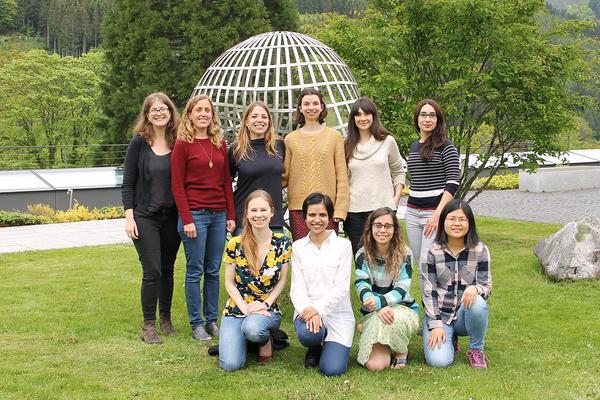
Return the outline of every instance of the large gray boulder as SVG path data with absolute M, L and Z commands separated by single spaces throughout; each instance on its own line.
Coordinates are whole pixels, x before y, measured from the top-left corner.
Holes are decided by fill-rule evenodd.
M 589 215 L 581 220 L 569 223 L 553 235 L 539 241 L 534 250 L 547 275 L 556 280 L 570 279 L 575 280 L 589 278 L 600 278 L 600 216 Z

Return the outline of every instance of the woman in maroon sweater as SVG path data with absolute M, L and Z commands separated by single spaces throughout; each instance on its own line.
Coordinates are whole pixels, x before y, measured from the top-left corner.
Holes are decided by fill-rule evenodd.
M 226 230 L 230 232 L 235 228 L 235 213 L 226 144 L 220 132 L 220 124 L 212 101 L 206 95 L 198 95 L 189 100 L 184 110 L 171 157 L 172 191 L 179 213 L 178 230 L 184 246 L 186 258 L 186 272 L 185 289 L 189 320 L 192 330 L 192 337 L 197 340 L 208 340 L 218 335 L 217 317 L 218 313 L 219 281 L 219 271 L 226 238 Z M 203 296 L 200 292 L 200 282 L 204 274 Z

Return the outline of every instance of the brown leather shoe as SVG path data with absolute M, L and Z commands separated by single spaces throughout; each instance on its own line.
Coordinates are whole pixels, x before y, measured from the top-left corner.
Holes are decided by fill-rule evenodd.
M 148 320 L 143 322 L 142 329 L 140 338 L 143 342 L 150 344 L 158 344 L 162 343 L 159 335 L 156 329 L 156 320 Z
M 161 315 L 160 316 L 159 321 L 160 329 L 162 332 L 168 336 L 172 336 L 177 335 L 177 332 L 172 324 L 172 322 L 169 316 Z

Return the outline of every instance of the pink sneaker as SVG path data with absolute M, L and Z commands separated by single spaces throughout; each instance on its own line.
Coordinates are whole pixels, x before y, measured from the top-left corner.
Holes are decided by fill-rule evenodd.
M 470 349 L 467 351 L 467 355 L 469 362 L 470 366 L 477 369 L 487 369 L 487 357 L 483 351 L 476 349 Z

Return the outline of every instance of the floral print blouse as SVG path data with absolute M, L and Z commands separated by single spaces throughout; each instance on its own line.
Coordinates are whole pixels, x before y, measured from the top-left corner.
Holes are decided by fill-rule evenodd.
M 273 233 L 269 250 L 262 265 L 260 267 L 258 275 L 254 276 L 248 265 L 248 260 L 243 251 L 241 244 L 241 236 L 232 237 L 228 243 L 225 251 L 224 262 L 230 264 L 234 264 L 235 268 L 235 284 L 243 299 L 248 303 L 255 301 L 262 301 L 266 300 L 270 292 L 275 286 L 279 280 L 282 266 L 288 262 L 291 256 L 291 242 L 289 238 L 281 233 Z M 232 299 L 228 297 L 223 313 L 224 316 L 231 316 L 242 317 L 244 315 L 236 305 Z M 277 303 L 273 303 L 270 310 L 281 315 L 281 312 Z

